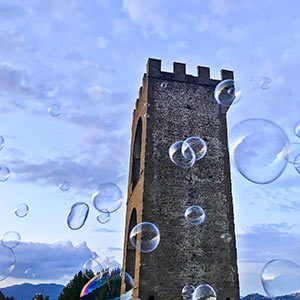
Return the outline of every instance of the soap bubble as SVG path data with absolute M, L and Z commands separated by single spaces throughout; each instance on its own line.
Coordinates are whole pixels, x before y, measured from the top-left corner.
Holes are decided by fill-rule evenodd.
M 205 219 L 205 211 L 199 206 L 191 206 L 187 208 L 185 212 L 185 217 L 188 222 L 193 225 L 199 225 L 203 223 Z
M 122 193 L 120 189 L 116 184 L 112 183 L 108 182 L 110 183 L 103 183 L 99 185 L 98 190 L 93 196 L 92 198 L 94 206 L 98 211 L 102 212 L 102 211 L 106 212 L 107 211 L 111 213 L 112 213 L 118 210 L 121 206 L 123 202 Z
M 110 218 L 110 214 L 108 210 L 104 209 L 103 209 L 99 215 L 97 217 L 97 221 L 102 224 L 104 224 L 108 222 L 109 222 Z
M 299 121 L 295 124 L 294 128 L 294 132 L 297 137 L 300 137 L 300 121 Z
M 144 115 L 145 118 L 149 118 L 151 116 L 147 113 L 145 114 Z
M 183 156 L 182 151 L 183 141 L 177 141 L 170 146 L 169 149 L 168 153 L 170 158 L 173 163 L 181 167 L 185 168 L 189 168 L 193 166 L 195 162 L 196 157 L 194 152 L 192 148 L 187 144 L 184 151 L 186 157 L 188 157 L 191 159 L 187 159 Z
M 228 242 L 229 242 L 233 239 L 232 238 L 231 234 L 227 233 L 222 233 L 224 234 L 221 234 L 220 238 L 225 241 Z
M 295 168 L 298 173 L 300 174 L 300 154 L 297 156 L 296 157 L 294 163 Z
M 193 294 L 193 300 L 216 300 L 217 298 L 216 293 L 212 287 L 210 285 L 206 284 L 205 284 L 198 285 Z
M 0 152 L 4 147 L 5 142 L 3 137 L 1 135 L 0 138 Z
M 29 209 L 28 205 L 24 203 L 20 203 L 15 210 L 15 215 L 21 218 L 25 217 L 29 213 Z
M 60 115 L 61 113 L 61 106 L 58 104 L 52 104 L 48 109 L 48 111 L 51 116 L 56 117 Z
M 86 203 L 82 202 L 78 202 L 74 204 L 73 204 L 69 212 L 67 220 L 67 223 L 70 229 L 74 230 L 78 230 L 79 229 L 84 225 L 89 213 L 89 207 Z
M 80 299 L 91 299 L 85 296 L 92 296 L 100 299 L 115 300 L 120 299 L 124 300 L 128 300 L 132 295 L 134 284 L 132 277 L 127 273 L 118 269 L 108 269 L 97 275 L 93 278 L 85 285 L 81 291 L 80 295 Z M 123 289 L 124 286 L 124 292 L 122 295 Z
M 286 167 L 287 161 L 285 158 L 289 150 L 289 141 L 287 136 L 280 126 L 271 121 L 263 119 L 248 119 L 240 122 L 232 129 L 229 136 L 230 152 L 232 161 L 239 172 L 247 179 L 252 182 L 260 184 L 266 184 L 274 181 L 282 174 Z
M 59 186 L 60 190 L 63 191 L 68 191 L 70 188 L 70 183 L 67 181 L 62 182 Z
M 193 159 L 193 156 L 191 150 L 190 152 L 190 147 L 191 147 L 195 155 L 195 159 L 196 161 L 199 160 L 204 157 L 207 151 L 207 146 L 204 140 L 198 137 L 190 137 L 183 142 L 181 152 L 182 150 L 182 154 L 186 159 L 191 160 Z
M 10 248 L 4 247 L 4 246 L 0 244 L 0 281 L 2 281 L 4 280 L 11 274 L 15 267 L 16 261 L 16 259 L 14 251 Z
M 83 265 L 82 269 L 84 274 L 87 278 L 91 279 L 95 276 L 102 272 L 103 268 L 101 264 L 95 259 L 88 259 Z
M 182 296 L 184 300 L 190 300 L 192 299 L 195 288 L 193 285 L 187 285 L 183 287 L 182 292 Z
M 138 250 L 142 252 L 151 252 L 155 250 L 158 246 L 160 241 L 160 234 L 159 230 L 156 225 L 153 224 L 148 222 L 143 222 L 138 224 L 131 230 L 130 235 L 130 240 L 133 246 Z
M 20 234 L 14 231 L 9 231 L 4 234 L 1 240 L 1 242 L 3 246 L 11 249 L 16 247 L 20 244 L 21 238 Z
M 10 175 L 10 172 L 9 168 L 4 165 L 0 165 L 0 182 L 4 182 L 7 181 Z
M 224 106 L 229 106 L 233 104 L 235 104 L 240 101 L 241 95 L 241 90 L 238 83 L 235 80 L 229 79 L 221 81 L 215 88 L 214 95 L 216 101 L 220 104 Z
M 272 80 L 270 78 L 266 77 L 262 79 L 260 83 L 260 87 L 265 90 L 269 89 L 271 85 Z
M 36 275 L 33 269 L 31 268 L 27 268 L 24 273 L 27 279 L 28 278 L 34 279 L 36 276 Z
M 167 88 L 168 86 L 168 82 L 162 82 L 160 85 L 161 88 Z
M 294 164 L 295 164 L 295 160 L 296 158 L 300 153 L 300 143 L 290 143 L 289 149 L 290 150 L 286 153 L 285 158 L 289 163 Z
M 261 279 L 263 287 L 265 291 L 270 298 L 273 298 L 281 296 L 295 294 L 299 292 L 300 286 L 300 266 L 294 262 L 289 260 L 283 259 L 274 259 L 267 263 L 263 268 L 261 275 Z

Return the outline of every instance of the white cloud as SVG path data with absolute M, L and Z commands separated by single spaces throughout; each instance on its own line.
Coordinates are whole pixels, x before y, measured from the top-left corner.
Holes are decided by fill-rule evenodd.
M 97 85 L 87 88 L 87 93 L 90 99 L 96 101 L 98 101 L 109 98 L 111 94 L 110 90 L 107 89 L 100 86 L 100 85 Z
M 97 47 L 102 49 L 105 48 L 106 48 L 107 44 L 108 46 L 109 41 L 103 37 L 102 36 L 98 36 L 96 40 Z

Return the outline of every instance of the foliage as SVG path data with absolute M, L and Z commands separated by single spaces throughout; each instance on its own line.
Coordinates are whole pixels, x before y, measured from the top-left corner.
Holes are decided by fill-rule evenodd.
M 0 291 L 0 300 L 14 300 L 14 298 L 12 297 L 5 297 L 3 293 Z
M 45 296 L 45 297 L 41 294 L 36 294 L 34 298 L 32 299 L 35 300 L 49 300 L 49 296 Z

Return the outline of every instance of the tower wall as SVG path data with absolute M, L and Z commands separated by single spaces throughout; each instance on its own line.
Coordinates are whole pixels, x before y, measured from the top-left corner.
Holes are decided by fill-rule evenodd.
M 131 156 L 127 208 L 124 256 L 123 265 L 129 264 L 130 243 L 128 239 L 131 211 L 135 208 L 137 212 L 137 222 L 152 222 L 159 228 L 161 235 L 160 244 L 156 250 L 150 253 L 142 253 L 136 250 L 134 275 L 135 283 L 134 295 L 144 300 L 151 299 L 180 299 L 183 286 L 190 284 L 195 286 L 206 282 L 216 290 L 219 300 L 229 298 L 233 300 L 239 300 L 239 289 L 231 187 L 229 159 L 227 141 L 226 113 L 213 99 L 214 88 L 219 81 L 210 78 L 208 67 L 198 67 L 198 76 L 186 75 L 185 64 L 175 63 L 173 73 L 161 72 L 161 60 L 149 59 L 133 118 Z M 206 156 L 188 170 L 181 168 L 172 163 L 168 156 L 168 149 L 171 144 L 179 140 L 183 140 L 192 136 L 199 136 L 207 142 L 208 150 Z M 132 188 L 132 165 L 134 158 L 134 146 L 136 129 L 139 118 L 142 118 L 142 126 L 140 174 L 136 187 Z M 199 205 L 206 211 L 206 219 L 203 224 L 196 226 L 189 224 L 184 217 L 185 209 L 191 205 Z M 221 80 L 233 78 L 233 71 L 221 70 Z M 230 242 L 220 237 L 223 233 L 229 233 L 232 237 Z

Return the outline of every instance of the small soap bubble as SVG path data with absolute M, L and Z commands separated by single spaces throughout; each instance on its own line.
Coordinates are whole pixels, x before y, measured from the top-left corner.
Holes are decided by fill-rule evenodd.
M 151 252 L 155 250 L 158 246 L 160 241 L 160 234 L 159 230 L 155 224 L 147 222 L 143 222 L 138 224 L 131 230 L 130 235 L 130 240 L 133 246 L 138 250 L 142 252 Z
M 168 86 L 168 82 L 162 82 L 160 85 L 161 88 L 167 88 Z
M 253 82 L 254 78 L 254 76 L 248 76 L 248 81 Z
M 145 114 L 144 115 L 145 118 L 149 118 L 151 116 L 147 113 Z
M 205 155 L 207 151 L 207 146 L 204 140 L 198 137 L 190 137 L 183 142 L 182 147 L 182 153 L 185 158 L 190 160 L 193 158 L 191 154 L 192 154 L 189 147 L 190 146 L 195 154 L 195 159 L 196 161 L 202 159 Z
M 123 199 L 122 192 L 119 187 L 115 184 L 110 182 L 106 183 L 103 183 L 98 186 L 98 191 L 92 196 L 93 204 L 96 209 L 101 212 L 104 211 L 104 212 L 108 211 L 108 212 L 112 213 L 118 210 L 121 206 L 123 202 Z
M 89 259 L 83 264 L 82 269 L 83 272 L 85 276 L 86 277 L 90 279 L 91 279 L 95 276 L 102 272 L 103 268 L 101 264 L 95 259 Z
M 60 190 L 66 192 L 64 191 L 68 191 L 70 188 L 70 183 L 67 181 L 65 181 L 60 184 L 59 185 Z
M 199 225 L 203 223 L 205 219 L 205 211 L 199 206 L 191 206 L 187 208 L 185 212 L 185 217 L 188 222 L 193 225 Z
M 183 287 L 182 292 L 182 296 L 184 300 L 190 300 L 192 299 L 195 288 L 193 285 L 187 285 Z
M 9 168 L 4 165 L 0 165 L 0 182 L 4 182 L 7 181 L 10 175 L 10 172 Z
M 296 123 L 294 127 L 294 132 L 297 137 L 300 137 L 300 121 Z
M 12 249 L 16 247 L 20 244 L 21 238 L 20 234 L 14 231 L 9 231 L 4 234 L 1 240 L 1 244 L 5 247 Z
M 69 212 L 67 220 L 68 227 L 72 230 L 77 230 L 81 228 L 85 223 L 89 213 L 89 207 L 86 203 L 82 202 L 78 202 L 73 204 Z
M 289 149 L 289 141 L 287 136 L 283 129 L 275 123 L 271 121 L 263 119 L 248 119 L 240 122 L 231 129 L 229 136 L 230 156 L 235 166 L 240 173 L 242 175 L 251 182 L 259 184 L 265 184 L 270 183 L 277 179 L 283 172 L 287 165 L 287 160 L 284 158 L 288 155 Z
M 265 90 L 269 89 L 271 86 L 272 80 L 270 78 L 266 77 L 262 79 L 260 83 L 260 87 Z
M 221 81 L 215 88 L 214 95 L 216 101 L 220 104 L 224 106 L 229 106 L 233 104 L 235 104 L 240 101 L 241 95 L 241 90 L 238 83 L 235 81 L 231 79 Z
M 0 138 L 0 152 L 4 147 L 5 142 L 3 137 L 1 135 Z
M 150 107 L 150 104 L 146 102 L 144 104 L 145 107 Z
M 32 268 L 27 268 L 24 273 L 27 279 L 28 278 L 34 279 L 36 276 L 36 275 Z
M 273 299 L 287 295 L 298 294 L 300 287 L 300 266 L 294 262 L 289 260 L 283 259 L 275 259 L 268 262 L 263 268 L 261 275 L 261 281 L 264 289 L 268 296 Z
M 10 248 L 6 247 L 1 244 L 0 245 L 0 271 L 1 269 L 0 276 L 0 281 L 2 281 L 6 279 L 13 271 L 15 267 L 16 263 L 16 259 L 14 251 Z
M 182 151 L 183 141 L 177 141 L 170 146 L 169 149 L 168 153 L 171 160 L 174 164 L 183 168 L 190 168 L 194 165 L 196 158 L 195 152 L 193 150 L 191 146 L 187 143 L 185 145 L 184 152 L 185 156 L 183 156 Z M 185 158 L 188 157 L 189 159 Z
M 300 155 L 300 143 L 290 143 L 289 149 L 290 150 L 286 153 L 285 158 L 289 163 L 294 164 L 296 163 L 295 160 L 298 155 Z
M 209 285 L 207 284 L 202 284 L 198 286 L 197 287 L 193 294 L 193 300 L 216 300 L 217 298 L 215 290 Z
M 224 233 L 222 234 L 221 234 L 220 238 L 223 240 L 227 242 L 230 242 L 232 240 L 232 236 L 228 233 Z
M 104 224 L 110 221 L 110 212 L 108 210 L 104 209 L 103 208 L 101 212 L 97 217 L 97 221 L 102 224 Z
M 81 291 L 80 295 L 80 299 L 113 299 L 125 299 L 123 300 L 129 299 L 132 295 L 134 284 L 132 277 L 127 273 L 119 269 L 106 269 L 106 270 L 97 275 L 86 284 Z
M 29 212 L 29 208 L 27 204 L 25 203 L 20 203 L 15 210 L 15 215 L 21 218 L 26 217 Z
M 48 111 L 51 116 L 56 117 L 60 115 L 61 113 L 61 106 L 58 104 L 52 104 L 48 109 Z

